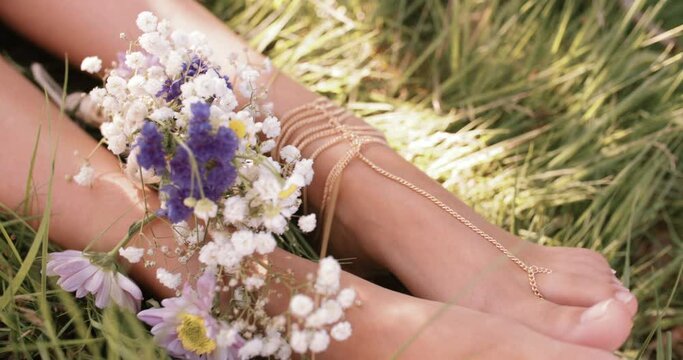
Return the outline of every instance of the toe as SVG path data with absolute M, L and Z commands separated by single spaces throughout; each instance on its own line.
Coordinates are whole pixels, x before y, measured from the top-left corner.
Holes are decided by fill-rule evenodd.
M 558 305 L 548 301 L 535 299 L 520 304 L 519 311 L 515 311 L 512 316 L 517 317 L 517 320 L 522 321 L 535 330 L 543 333 L 556 339 L 576 344 L 612 351 L 620 347 L 629 335 L 632 325 L 631 315 L 624 304 L 614 299 L 607 299 L 588 308 L 582 307 Z
M 506 330 L 506 336 L 500 341 L 496 342 L 504 347 L 502 352 L 510 358 L 512 353 L 519 356 L 515 358 L 526 359 L 537 359 L 572 360 L 579 359 L 602 360 L 618 360 L 615 356 L 608 351 L 602 349 L 570 343 L 531 330 L 521 325 L 518 329 L 509 326 Z M 490 358 L 500 359 L 500 356 Z
M 547 300 L 557 304 L 574 306 L 589 307 L 602 301 L 613 298 L 625 304 L 635 302 L 634 296 L 624 288 L 616 284 L 614 278 L 598 278 L 595 276 L 588 276 L 556 271 L 547 275 L 543 274 L 537 275 L 537 282 L 542 293 Z
M 607 283 L 611 283 L 615 279 L 615 275 L 610 270 L 606 270 L 593 264 L 586 264 L 586 260 L 567 260 L 562 258 L 555 260 L 551 267 L 550 262 L 544 262 L 544 264 L 549 264 L 545 267 L 551 268 L 553 272 L 568 274 L 580 275 L 591 278 L 595 280 Z
M 637 299 L 632 292 L 627 289 L 618 279 L 614 278 L 611 282 L 617 292 L 615 294 L 615 299 L 616 299 L 626 304 L 629 311 L 632 316 L 636 315 L 638 308 L 638 303 Z
M 580 248 L 558 247 L 553 249 L 551 260 L 546 256 L 542 261 L 549 264 L 552 263 L 554 268 L 561 268 L 570 272 L 582 274 L 592 274 L 596 276 L 613 277 L 615 272 L 610 266 L 605 257 L 599 253 L 588 249 Z
M 589 249 L 581 248 L 560 248 L 567 252 L 568 257 L 576 261 L 592 267 L 597 271 L 609 274 L 614 274 L 614 272 L 606 258 L 601 254 L 595 251 Z

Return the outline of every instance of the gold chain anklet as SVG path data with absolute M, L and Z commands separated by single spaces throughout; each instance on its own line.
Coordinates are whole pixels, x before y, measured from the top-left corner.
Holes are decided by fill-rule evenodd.
M 350 148 L 334 166 L 326 178 L 323 193 L 323 197 L 320 208 L 320 217 L 324 219 L 323 229 L 327 229 L 322 238 L 322 253 L 326 252 L 329 235 L 330 224 L 334 208 L 326 209 L 330 200 L 336 198 L 343 171 L 354 158 L 358 158 L 377 173 L 407 188 L 425 198 L 437 206 L 494 246 L 521 269 L 526 272 L 531 290 L 536 297 L 543 300 L 543 295 L 539 289 L 536 279 L 536 274 L 551 274 L 553 270 L 533 265 L 528 265 L 512 253 L 493 237 L 481 229 L 466 218 L 430 193 L 407 180 L 384 169 L 362 154 L 362 147 L 367 144 L 380 144 L 387 145 L 385 138 L 378 130 L 368 125 L 352 125 L 346 124 L 346 120 L 354 115 L 348 111 L 338 106 L 326 99 L 319 99 L 291 110 L 281 117 L 282 130 L 279 141 L 273 152 L 273 157 L 278 159 L 281 148 L 285 145 L 292 145 L 302 151 L 317 140 L 327 139 L 324 143 L 314 150 L 309 158 L 315 160 L 321 153 L 335 145 L 346 141 L 350 144 Z

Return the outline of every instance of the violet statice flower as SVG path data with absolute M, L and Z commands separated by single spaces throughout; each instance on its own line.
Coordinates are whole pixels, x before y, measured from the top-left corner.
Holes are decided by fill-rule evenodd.
M 229 77 L 226 75 L 222 75 L 224 76 L 220 76 L 225 82 L 228 89 L 233 90 L 233 88 L 232 84 L 229 80 Z M 219 73 L 218 70 L 217 72 Z
M 137 155 L 137 161 L 139 165 L 145 169 L 154 169 L 157 175 L 163 175 L 166 171 L 166 161 L 162 143 L 163 139 L 156 126 L 153 122 L 149 122 L 144 123 L 135 145 L 139 147 L 139 151 Z
M 218 339 L 221 330 L 229 326 L 225 323 L 216 319 L 211 315 L 215 294 L 216 276 L 213 271 L 207 269 L 197 281 L 196 286 L 196 292 L 187 282 L 184 286 L 180 296 L 162 300 L 160 308 L 153 308 L 144 310 L 138 313 L 137 317 L 152 327 L 151 331 L 157 343 L 166 348 L 171 356 L 186 359 L 237 359 L 238 351 L 244 343 L 244 339 L 237 335 L 229 345 Z
M 182 66 L 182 71 L 180 76 L 177 80 L 168 79 L 165 81 L 160 91 L 155 95 L 158 97 L 163 97 L 166 102 L 171 102 L 177 99 L 181 93 L 181 86 L 185 83 L 187 79 L 208 72 L 208 66 L 204 60 L 196 56 L 195 55 L 189 64 L 185 63 Z M 230 88 L 230 83 L 228 82 L 226 76 L 226 81 Z
M 176 80 L 167 79 L 162 86 L 161 90 L 155 95 L 158 97 L 162 97 L 165 101 L 169 102 L 173 101 L 179 97 L 181 93 L 181 86 L 184 82 L 184 76 L 182 76 Z
M 238 140 L 232 129 L 220 126 L 214 135 L 212 126 L 208 120 L 211 106 L 202 102 L 196 102 L 191 105 L 192 118 L 189 123 L 187 145 L 195 159 L 198 167 L 198 174 L 193 174 L 189 152 L 183 147 L 178 147 L 174 156 L 170 162 L 170 174 L 171 184 L 161 189 L 167 196 L 166 209 L 162 210 L 161 215 L 166 216 L 171 222 L 176 223 L 185 220 L 192 213 L 192 209 L 184 204 L 188 197 L 199 198 L 202 194 L 207 198 L 215 202 L 219 199 L 228 188 L 234 183 L 237 173 L 232 161 L 238 146 Z
M 112 301 L 122 307 L 135 312 L 139 311 L 140 303 L 143 298 L 141 291 L 135 283 L 120 273 L 112 269 L 108 269 L 95 264 L 81 251 L 67 250 L 62 252 L 50 253 L 46 268 L 48 276 L 59 276 L 57 284 L 67 291 L 76 293 L 76 298 L 81 298 L 90 293 L 95 296 L 95 303 L 98 308 L 106 308 Z

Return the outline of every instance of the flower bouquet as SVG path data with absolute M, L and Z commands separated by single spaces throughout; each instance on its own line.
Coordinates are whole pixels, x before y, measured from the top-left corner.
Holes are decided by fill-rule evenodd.
M 161 207 L 133 224 L 128 233 L 116 247 L 107 253 L 71 250 L 51 254 L 47 269 L 49 275 L 59 276 L 58 284 L 78 297 L 93 295 L 97 307 L 118 306 L 137 312 L 139 319 L 150 325 L 155 339 L 172 357 L 192 359 L 245 359 L 257 357 L 290 358 L 292 353 L 307 354 L 323 352 L 332 340 L 343 341 L 351 335 L 351 326 L 344 318 L 344 311 L 356 303 L 356 294 L 352 288 L 340 288 L 340 264 L 330 256 L 320 260 L 318 272 L 301 283 L 289 273 L 270 264 L 266 258 L 279 245 L 310 258 L 316 255 L 301 238 L 301 232 L 312 232 L 316 225 L 315 215 L 298 215 L 303 188 L 313 180 L 312 160 L 302 158 L 296 147 L 286 146 L 279 153 L 280 163 L 269 156 L 280 132 L 280 121 L 272 114 L 266 91 L 257 82 L 259 77 L 270 72 L 269 63 L 257 68 L 235 56 L 230 60 L 236 71 L 234 84 L 210 59 L 211 51 L 202 33 L 173 30 L 167 20 L 158 20 L 151 12 L 139 13 L 136 23 L 142 32 L 112 69 L 104 71 L 103 87 L 94 89 L 88 94 L 107 120 L 101 127 L 104 144 L 125 163 L 123 169 L 132 181 L 159 191 Z M 117 270 L 119 256 L 131 263 L 143 261 L 146 268 L 156 268 L 157 281 L 176 292 L 176 297 L 164 299 L 159 306 L 140 311 L 143 295 L 135 283 Z M 175 236 L 175 248 L 159 246 L 152 240 L 146 249 L 130 246 L 129 242 L 140 235 L 144 225 L 157 218 L 167 222 Z M 196 260 L 200 265 L 199 273 L 185 273 L 159 266 L 152 257 L 157 251 L 181 264 Z M 73 180 L 79 185 L 94 186 L 94 169 L 86 161 Z M 268 307 L 271 297 L 283 295 L 290 299 L 286 311 L 274 314 Z M 94 74 L 102 72 L 102 62 L 95 56 L 82 61 L 81 69 Z M 240 103 L 238 95 L 249 101 Z

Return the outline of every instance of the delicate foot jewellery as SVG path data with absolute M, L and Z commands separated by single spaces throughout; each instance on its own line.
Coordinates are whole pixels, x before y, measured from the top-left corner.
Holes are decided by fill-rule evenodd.
M 279 143 L 273 152 L 273 157 L 277 158 L 282 147 L 286 145 L 291 145 L 296 147 L 301 151 L 318 140 L 327 139 L 324 143 L 314 150 L 310 157 L 314 161 L 319 154 L 335 145 L 347 141 L 351 147 L 335 165 L 330 172 L 325 182 L 322 202 L 320 208 L 320 217 L 326 219 L 323 226 L 322 253 L 325 253 L 329 239 L 329 231 L 334 207 L 326 214 L 328 203 L 335 201 L 342 173 L 345 168 L 354 158 L 358 158 L 379 174 L 404 186 L 427 199 L 476 233 L 494 246 L 519 267 L 527 273 L 530 286 L 532 291 L 538 298 L 543 299 L 543 295 L 539 289 L 536 280 L 536 274 L 552 274 L 552 269 L 527 264 L 513 254 L 497 240 L 430 193 L 406 180 L 384 169 L 362 154 L 362 147 L 367 144 L 377 143 L 386 145 L 386 141 L 380 132 L 368 125 L 348 125 L 344 121 L 353 115 L 349 112 L 326 99 L 320 99 L 313 102 L 305 104 L 290 111 L 281 118 L 282 131 Z

